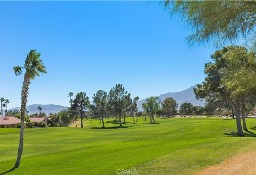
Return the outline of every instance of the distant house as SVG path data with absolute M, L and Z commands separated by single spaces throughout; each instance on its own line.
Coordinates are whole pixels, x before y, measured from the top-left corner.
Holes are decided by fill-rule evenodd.
M 20 119 L 19 119 L 15 117 L 10 116 L 6 116 L 4 117 L 0 117 L 0 128 L 16 128 L 18 125 L 19 124 L 21 123 Z M 30 118 L 30 122 L 33 123 L 39 123 L 44 122 L 44 118 Z
M 0 128 L 16 128 L 20 122 L 20 119 L 16 118 L 17 117 L 6 116 L 4 117 L 0 117 Z

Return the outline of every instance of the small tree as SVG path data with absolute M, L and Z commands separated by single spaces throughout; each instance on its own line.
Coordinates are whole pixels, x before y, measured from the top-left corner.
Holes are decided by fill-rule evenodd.
M 183 103 L 180 107 L 179 112 L 184 115 L 191 115 L 193 111 L 193 105 L 190 103 L 184 102 L 186 103 Z
M 133 99 L 129 109 L 129 113 L 132 117 L 133 118 L 133 122 L 136 123 L 138 120 L 138 115 L 137 112 L 138 114 L 138 108 L 137 104 L 138 104 L 139 97 L 138 96 Z M 137 115 L 137 116 L 136 122 L 134 118 L 135 115 Z
M 79 110 L 81 122 L 81 128 L 83 128 L 83 121 L 85 112 L 88 106 L 90 105 L 89 99 L 88 95 L 87 97 L 85 92 L 81 92 L 77 94 L 76 97 L 73 102 L 73 109 L 77 110 L 78 112 Z
M 162 103 L 162 109 L 164 114 L 168 116 L 168 117 L 173 115 L 177 112 L 176 110 L 178 106 L 177 102 L 172 98 L 170 97 L 166 98 Z
M 155 123 L 154 115 L 158 112 L 159 108 L 159 103 L 157 102 L 158 98 L 159 97 L 149 97 L 151 98 L 147 98 L 145 104 L 144 102 L 142 106 L 143 108 L 147 115 L 148 114 L 150 117 L 150 122 L 151 124 Z
M 122 128 L 122 120 L 121 120 L 123 115 L 124 115 L 126 111 L 125 111 L 127 107 L 127 100 L 130 95 L 128 93 L 125 89 L 122 84 L 118 84 L 110 90 L 109 95 L 109 104 L 112 111 L 114 111 L 114 113 L 118 115 L 119 119 L 120 128 L 121 126 Z
M 101 119 L 102 127 L 103 128 L 105 128 L 104 118 L 107 116 L 108 104 L 108 97 L 107 92 L 103 91 L 104 90 L 100 90 L 96 92 L 97 93 L 93 95 L 93 102 L 90 109 L 91 109 L 92 113 L 96 118 L 100 118 Z

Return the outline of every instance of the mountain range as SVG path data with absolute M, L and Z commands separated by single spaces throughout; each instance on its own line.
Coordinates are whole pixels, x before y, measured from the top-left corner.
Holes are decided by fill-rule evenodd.
M 205 102 L 201 100 L 197 100 L 194 93 L 194 91 L 193 89 L 197 86 L 195 85 L 191 87 L 182 91 L 178 92 L 171 92 L 157 96 L 162 101 L 164 101 L 167 97 L 171 97 L 176 100 L 176 101 L 178 105 L 178 109 L 181 104 L 186 102 L 190 103 L 194 106 L 204 106 L 205 104 Z M 147 100 L 143 99 L 138 102 L 138 111 L 143 111 L 142 104 Z
M 29 115 L 37 113 L 39 113 L 38 107 L 39 105 L 42 109 L 42 112 L 46 113 L 48 115 L 51 113 L 57 113 L 63 110 L 67 109 L 67 107 L 59 105 L 49 104 L 45 105 L 39 104 L 35 104 L 27 106 L 27 110 L 29 111 Z M 14 108 L 10 109 L 12 110 L 20 110 L 20 108 L 18 107 Z
M 167 97 L 171 97 L 176 100 L 176 101 L 178 104 L 178 108 L 182 103 L 187 102 L 192 104 L 195 106 L 204 106 L 205 104 L 205 102 L 201 100 L 197 100 L 194 93 L 193 88 L 197 86 L 196 85 L 189 88 L 179 92 L 172 92 L 164 94 L 158 96 L 161 101 L 164 101 Z M 63 110 L 68 109 L 66 108 L 68 107 L 59 105 L 51 104 L 46 105 L 38 104 L 35 104 L 27 106 L 27 110 L 28 110 L 30 115 L 32 114 L 39 113 L 38 106 L 41 106 L 42 110 L 42 112 L 46 113 L 48 115 L 51 113 L 57 113 Z M 145 99 L 143 99 L 138 102 L 138 111 L 142 111 L 142 105 L 145 101 Z M 12 110 L 20 110 L 19 106 L 15 108 L 10 109 Z

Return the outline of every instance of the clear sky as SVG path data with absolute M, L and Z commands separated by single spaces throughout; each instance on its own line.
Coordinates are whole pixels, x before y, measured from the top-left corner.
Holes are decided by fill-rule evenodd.
M 133 95 L 143 98 L 170 92 L 180 91 L 202 82 L 204 78 L 204 64 L 210 61 L 210 56 L 215 48 L 208 46 L 189 46 L 185 38 L 190 32 L 178 18 L 170 17 L 167 10 L 156 2 L 0 2 L 0 84 L 0 96 L 10 99 L 10 107 L 20 106 L 20 95 L 23 76 L 15 76 L 12 67 L 18 65 L 22 65 L 30 49 L 36 49 L 41 52 L 43 61 L 47 68 L 48 73 L 32 81 L 28 100 L 28 104 L 51 104 L 68 105 L 68 93 L 71 91 L 75 93 L 85 91 L 90 98 L 99 89 L 109 91 L 115 84 L 120 83 Z

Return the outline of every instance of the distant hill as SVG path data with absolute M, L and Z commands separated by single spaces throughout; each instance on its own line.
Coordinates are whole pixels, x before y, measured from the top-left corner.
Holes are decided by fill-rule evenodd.
M 178 108 L 182 103 L 187 102 L 193 104 L 195 106 L 204 106 L 205 104 L 205 102 L 200 100 L 197 100 L 195 97 L 194 91 L 193 88 L 197 86 L 195 85 L 185 90 L 178 92 L 174 92 L 163 94 L 158 96 L 161 101 L 162 101 L 168 97 L 173 97 L 171 98 L 175 99 L 178 104 Z M 142 105 L 145 101 L 145 99 L 138 101 L 138 110 L 140 111 L 144 110 L 142 108 Z
M 27 110 L 29 111 L 29 115 L 37 113 L 39 113 L 38 106 L 41 106 L 42 110 L 42 112 L 46 113 L 47 115 L 51 113 L 57 113 L 63 110 L 67 109 L 67 107 L 59 105 L 50 104 L 46 105 L 38 104 L 35 104 L 27 106 Z M 10 109 L 12 110 L 20 110 L 20 108 L 18 107 L 14 108 Z

